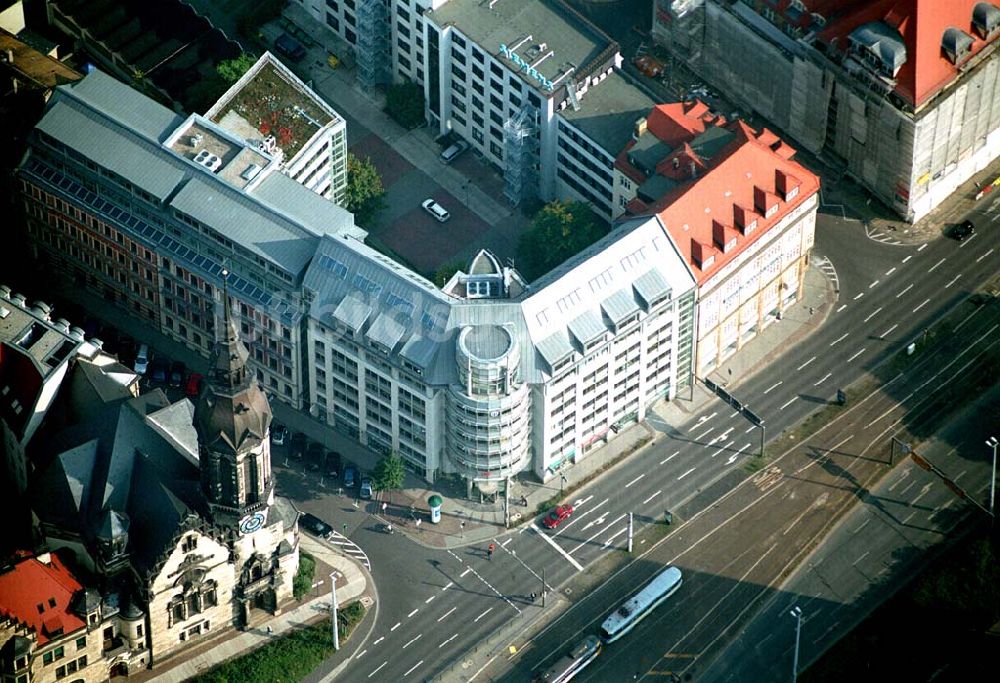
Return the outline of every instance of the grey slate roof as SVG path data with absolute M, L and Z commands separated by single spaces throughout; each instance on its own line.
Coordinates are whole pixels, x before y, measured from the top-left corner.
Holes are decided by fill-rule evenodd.
M 658 103 L 629 81 L 620 71 L 616 70 L 596 85 L 591 85 L 580 98 L 580 107 L 578 111 L 569 106 L 559 114 L 601 147 L 613 158 L 623 149 L 630 139 L 637 120 L 647 115 Z
M 253 190 L 253 196 L 277 209 L 297 221 L 305 228 L 317 236 L 324 234 L 337 234 L 355 229 L 352 215 L 349 211 L 311 191 L 302 192 L 302 186 L 291 178 L 281 173 L 271 173 Z
M 166 199 L 177 184 L 181 182 L 185 175 L 184 171 L 167 161 L 152 145 L 142 143 L 113 125 L 91 116 L 74 101 L 57 101 L 44 115 L 37 128 L 98 164 L 105 167 L 161 200 Z
M 613 324 L 617 325 L 627 318 L 640 310 L 640 308 L 630 290 L 623 289 L 616 292 L 601 302 L 601 308 L 604 313 Z
M 383 312 L 373 322 L 366 335 L 371 342 L 378 344 L 393 351 L 402 338 L 406 330 L 406 326 L 400 323 L 391 312 Z
M 606 334 L 608 330 L 606 326 L 593 310 L 587 310 L 568 323 L 569 330 L 581 345 L 585 345 L 593 341 Z
M 559 330 L 540 341 L 537 345 L 538 351 L 551 368 L 572 353 L 574 349 L 565 330 Z
M 661 297 L 670 293 L 671 289 L 669 284 L 657 270 L 649 270 L 634 281 L 633 286 L 637 294 L 647 303 L 658 299 Z
M 169 133 L 183 122 L 183 117 L 141 93 L 125 85 L 113 77 L 98 70 L 94 71 L 73 85 L 62 86 L 72 90 L 73 96 L 102 112 L 122 125 L 153 141 L 161 142 Z

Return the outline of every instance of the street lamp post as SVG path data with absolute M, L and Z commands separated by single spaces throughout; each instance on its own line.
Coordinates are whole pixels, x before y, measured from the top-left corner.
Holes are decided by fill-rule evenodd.
M 991 437 L 986 441 L 986 445 L 992 448 L 993 453 L 992 470 L 990 485 L 990 503 L 989 508 L 991 516 L 995 518 L 994 510 L 995 494 L 996 470 L 998 441 L 996 437 Z
M 565 475 L 560 475 L 560 493 L 562 493 L 564 488 L 564 486 L 567 480 Z
M 336 583 L 337 573 L 332 571 L 330 575 L 331 585 L 331 604 L 332 624 L 333 646 L 335 651 L 339 649 L 338 615 L 337 614 L 338 606 L 336 592 Z
M 798 668 L 801 622 L 802 614 L 801 607 L 795 606 L 790 610 L 789 614 L 796 618 L 795 643 L 793 661 L 793 670 L 792 683 L 796 683 Z

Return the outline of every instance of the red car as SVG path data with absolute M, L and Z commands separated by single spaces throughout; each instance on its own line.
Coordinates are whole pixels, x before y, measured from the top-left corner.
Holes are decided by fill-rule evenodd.
M 185 394 L 189 397 L 194 398 L 199 396 L 203 375 L 199 373 L 192 373 L 188 378 L 185 388 Z
M 573 512 L 573 506 L 568 504 L 555 507 L 543 518 L 542 522 L 545 527 L 549 529 L 554 529 L 560 525 L 565 520 L 571 516 Z

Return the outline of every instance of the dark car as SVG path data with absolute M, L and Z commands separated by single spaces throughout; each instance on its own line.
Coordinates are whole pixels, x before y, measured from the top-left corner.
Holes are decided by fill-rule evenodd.
M 170 370 L 170 366 L 169 361 L 165 358 L 154 358 L 151 362 L 149 368 L 149 375 L 153 383 L 164 384 L 167 382 Z
M 182 386 L 186 372 L 186 364 L 180 361 L 175 361 L 170 364 L 168 386 L 178 388 Z
M 294 61 L 300 61 L 306 54 L 306 50 L 304 46 L 286 33 L 282 33 L 275 41 L 275 46 L 278 51 Z
M 965 220 L 954 226 L 951 231 L 951 237 L 960 242 L 972 236 L 975 232 L 975 228 L 974 223 L 970 220 Z
M 324 470 L 326 475 L 332 478 L 338 477 L 339 475 L 341 464 L 341 457 L 339 453 L 331 450 L 326 453 Z
M 304 513 L 299 520 L 300 527 L 315 536 L 322 538 L 327 538 L 333 531 L 333 527 L 310 513 Z
M 568 504 L 555 507 L 543 518 L 542 522 L 545 527 L 549 529 L 555 529 L 564 521 L 572 515 L 573 511 L 573 506 Z
M 290 456 L 297 459 L 303 458 L 306 447 L 306 438 L 304 434 L 299 432 L 297 432 L 292 435 L 290 442 Z
M 272 445 L 283 446 L 288 440 L 288 429 L 283 424 L 277 423 L 272 423 L 271 430 L 271 439 Z
M 352 488 L 357 484 L 358 478 L 358 470 L 353 465 L 349 465 L 344 468 L 343 483 L 346 488 Z
M 137 346 L 135 340 L 130 337 L 123 335 L 119 340 L 117 356 L 120 362 L 127 367 L 131 367 L 136 359 Z
M 306 461 L 308 470 L 317 471 L 322 467 L 324 456 L 324 450 L 321 444 L 315 442 L 308 444 Z

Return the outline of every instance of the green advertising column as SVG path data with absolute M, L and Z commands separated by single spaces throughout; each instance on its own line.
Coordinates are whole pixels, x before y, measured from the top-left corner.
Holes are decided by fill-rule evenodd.
M 430 521 L 435 524 L 439 523 L 441 519 L 441 509 L 443 501 L 442 497 L 436 494 L 433 494 L 428 499 L 428 503 L 430 511 Z

